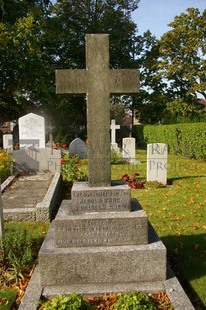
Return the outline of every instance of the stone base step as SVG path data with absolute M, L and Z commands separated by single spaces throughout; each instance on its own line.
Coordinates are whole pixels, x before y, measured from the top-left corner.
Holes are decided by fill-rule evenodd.
M 55 246 L 54 235 L 54 226 L 52 224 L 39 253 L 39 261 L 42 286 L 73 285 L 79 284 L 88 285 L 93 285 L 106 284 L 111 285 L 129 283 L 137 283 L 155 281 L 162 281 L 166 279 L 166 249 L 162 242 L 158 239 L 156 234 L 153 229 L 149 229 L 149 244 L 145 245 L 117 246 L 82 247 L 58 248 Z
M 131 283 L 116 284 L 106 285 L 108 284 L 88 285 L 83 285 L 79 284 L 75 285 L 55 286 L 48 286 L 44 287 L 42 294 L 45 297 L 49 299 L 53 298 L 56 295 L 69 295 L 73 293 L 77 293 L 81 294 L 85 296 L 98 296 L 106 294 L 115 293 L 122 293 L 129 292 L 134 290 L 138 292 L 148 293 L 153 292 L 161 292 L 165 291 L 165 287 L 162 281 L 158 281 L 156 282 Z
M 116 246 L 143 245 L 148 243 L 148 221 L 147 216 L 144 210 L 140 209 L 134 212 L 125 211 L 123 212 L 100 212 L 77 214 L 72 214 L 72 200 L 67 200 L 62 203 L 56 217 L 53 222 L 55 227 L 55 238 L 56 246 L 60 248 L 69 247 L 83 247 L 90 246 L 88 247 L 101 246 Z

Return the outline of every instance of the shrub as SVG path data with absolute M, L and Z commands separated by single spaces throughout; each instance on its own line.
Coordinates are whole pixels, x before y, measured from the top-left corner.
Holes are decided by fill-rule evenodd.
M 14 309 L 13 306 L 17 297 L 17 290 L 13 289 L 9 289 L 5 288 L 4 289 L 0 289 L 0 309 L 3 310 L 7 310 Z
M 170 153 L 182 155 L 189 158 L 202 159 L 206 160 L 206 128 L 205 123 L 192 123 L 188 124 L 184 124 L 162 125 L 149 125 L 144 127 L 144 139 L 146 143 L 164 143 L 168 144 Z
M 62 159 L 61 160 L 61 174 L 64 182 L 65 181 L 70 182 L 80 181 L 84 181 L 88 178 L 87 177 L 84 171 L 81 163 L 78 157 L 79 156 L 74 156 L 70 157 L 69 155 L 65 154 L 64 154 Z
M 0 261 L 0 265 L 4 271 L 1 275 L 1 282 L 6 282 L 17 283 L 19 279 L 23 277 L 22 273 L 26 270 L 30 268 L 33 261 L 32 254 L 32 239 L 30 234 L 25 230 L 18 233 L 5 233 L 1 241 Z
M 155 310 L 157 309 L 153 301 L 153 300 L 150 299 L 149 296 L 143 293 L 133 291 L 128 293 L 122 294 L 121 293 L 117 295 L 117 300 L 114 305 L 114 310 L 130 310 L 128 309 L 135 310 L 142 310 L 146 309 L 147 310 Z
M 70 294 L 72 295 L 66 296 L 56 295 L 53 299 L 48 301 L 40 307 L 40 310 L 62 310 L 66 309 L 71 310 L 87 310 L 92 309 L 88 302 L 83 299 L 82 295 L 74 294 Z
M 13 170 L 13 164 L 11 155 L 9 154 L 5 151 L 0 151 L 0 179 L 2 183 L 6 178 L 12 174 Z

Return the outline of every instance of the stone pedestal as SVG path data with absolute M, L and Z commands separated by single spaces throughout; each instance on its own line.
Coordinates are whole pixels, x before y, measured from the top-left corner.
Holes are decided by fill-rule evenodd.
M 130 198 L 130 189 L 127 185 L 120 183 L 116 183 L 109 187 L 89 187 L 87 183 L 75 183 L 72 189 L 72 199 L 63 201 L 56 217 L 52 223 L 51 227 L 39 253 L 39 260 L 41 280 L 41 285 L 47 289 L 56 287 L 58 292 L 67 287 L 69 293 L 74 292 L 78 293 L 86 292 L 89 294 L 91 286 L 99 287 L 99 293 L 104 292 L 110 288 L 120 285 L 126 291 L 131 289 L 131 283 L 135 284 L 140 283 L 164 281 L 166 278 L 166 249 L 162 243 L 158 238 L 148 238 L 148 221 L 146 213 L 142 209 L 136 200 Z

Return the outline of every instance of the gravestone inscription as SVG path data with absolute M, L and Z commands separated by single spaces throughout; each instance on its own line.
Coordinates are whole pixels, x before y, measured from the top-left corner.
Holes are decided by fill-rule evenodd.
M 19 137 L 20 149 L 24 149 L 29 147 L 36 148 L 45 148 L 45 122 L 44 117 L 38 115 L 33 113 L 29 113 L 29 114 L 23 116 L 19 118 Z
M 88 156 L 89 160 L 88 165 L 88 178 L 90 187 L 103 186 L 111 186 L 111 172 L 110 149 L 110 139 L 109 135 L 110 127 L 110 104 L 110 94 L 126 94 L 137 93 L 139 88 L 139 72 L 135 69 L 109 69 L 109 42 L 107 34 L 88 34 L 86 37 L 86 69 L 73 70 L 63 69 L 56 71 L 56 93 L 79 94 L 87 94 L 87 125 L 88 147 Z

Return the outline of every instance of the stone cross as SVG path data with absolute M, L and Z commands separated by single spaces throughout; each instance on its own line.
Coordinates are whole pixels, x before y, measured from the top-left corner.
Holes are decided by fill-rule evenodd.
M 116 144 L 116 130 L 119 129 L 120 129 L 120 125 L 116 125 L 115 123 L 115 119 L 113 119 L 112 118 L 110 127 L 111 131 L 111 144 Z
M 75 70 L 69 69 L 64 69 L 56 70 L 56 93 L 67 94 L 87 94 L 87 126 L 88 148 L 88 178 L 90 187 L 104 187 L 111 186 L 111 172 L 110 149 L 110 94 L 131 94 L 139 92 L 139 72 L 135 69 L 109 69 L 109 36 L 106 34 L 86 34 L 86 69 L 81 69 Z

